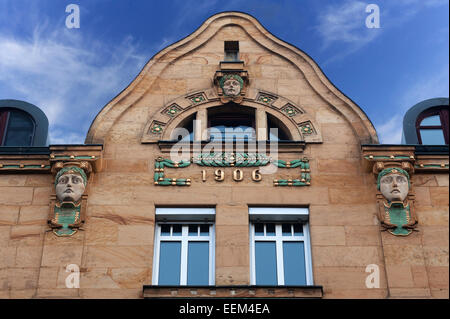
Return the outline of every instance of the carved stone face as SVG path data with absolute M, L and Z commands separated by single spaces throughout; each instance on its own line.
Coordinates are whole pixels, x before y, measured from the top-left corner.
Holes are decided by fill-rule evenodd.
M 383 176 L 380 180 L 380 190 L 384 197 L 390 202 L 395 201 L 399 201 L 403 202 L 408 194 L 409 188 L 408 181 L 407 177 L 402 174 L 388 174 L 390 175 Z
M 223 84 L 223 91 L 226 96 L 236 96 L 240 94 L 241 88 L 239 81 L 231 78 L 231 79 L 226 80 Z
M 56 185 L 56 195 L 60 202 L 66 201 L 73 202 L 78 202 L 85 190 L 85 186 L 83 182 L 83 178 L 78 174 L 65 174 L 60 176 Z

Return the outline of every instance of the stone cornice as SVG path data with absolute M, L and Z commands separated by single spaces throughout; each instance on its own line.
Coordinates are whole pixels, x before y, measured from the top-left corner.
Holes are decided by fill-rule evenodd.
M 103 149 L 103 145 L 50 145 L 52 146 L 35 148 L 31 147 L 8 147 L 6 148 L 0 147 L 0 172 L 12 172 L 17 173 L 37 171 L 37 172 L 50 173 L 53 165 L 58 162 L 75 162 L 80 161 L 89 162 L 95 172 L 101 171 L 103 162 L 102 157 Z

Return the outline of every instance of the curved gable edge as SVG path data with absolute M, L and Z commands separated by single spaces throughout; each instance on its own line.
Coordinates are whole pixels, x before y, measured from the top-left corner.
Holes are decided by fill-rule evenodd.
M 237 12 L 223 12 L 212 16 L 208 19 L 195 31 L 183 39 L 165 48 L 152 57 L 133 81 L 121 92 L 114 98 L 99 112 L 89 128 L 85 143 L 103 143 L 111 128 L 126 110 L 140 100 L 146 93 L 158 77 L 171 62 L 183 56 L 199 47 L 209 39 L 212 33 L 227 25 L 237 24 L 239 25 L 246 24 L 246 28 L 253 28 L 257 30 L 256 35 L 259 39 L 258 43 L 275 54 L 283 57 L 294 65 L 304 75 L 306 80 L 316 93 L 332 108 L 344 117 L 351 127 L 361 144 L 379 144 L 376 131 L 371 121 L 360 107 L 332 84 L 313 59 L 300 49 L 277 38 L 264 28 L 257 19 L 245 13 Z M 135 91 L 139 94 L 129 94 Z

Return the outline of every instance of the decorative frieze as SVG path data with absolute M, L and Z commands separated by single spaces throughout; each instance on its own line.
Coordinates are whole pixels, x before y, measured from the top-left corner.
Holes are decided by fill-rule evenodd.
M 177 162 L 159 157 L 155 161 L 155 165 L 154 184 L 162 186 L 187 186 L 191 185 L 191 179 L 187 178 L 178 179 L 165 177 L 164 172 L 164 167 L 177 168 L 181 168 L 186 167 L 193 163 L 199 166 L 206 167 L 214 167 L 218 168 L 233 167 L 237 168 L 250 167 L 259 167 L 271 164 L 279 168 L 285 168 L 292 169 L 296 168 L 300 170 L 300 178 L 296 179 L 277 179 L 273 181 L 274 186 L 309 186 L 311 182 L 309 160 L 306 158 L 289 161 L 274 159 L 264 154 L 252 153 L 211 153 L 198 155 L 192 158 L 192 162 L 187 160 Z M 244 172 L 240 169 L 236 169 L 233 173 L 233 181 L 242 181 Z M 215 181 L 224 181 L 224 170 L 218 169 L 215 173 Z M 256 182 L 261 181 L 262 177 L 258 169 L 252 172 L 252 180 Z M 202 170 L 202 180 L 206 182 L 206 171 Z

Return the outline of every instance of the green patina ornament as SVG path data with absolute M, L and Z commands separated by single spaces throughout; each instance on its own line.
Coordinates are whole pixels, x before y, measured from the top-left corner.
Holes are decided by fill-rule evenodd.
M 55 216 L 54 220 L 52 220 L 53 228 L 53 233 L 60 237 L 67 236 L 71 236 L 78 231 L 70 226 L 81 223 L 80 222 L 81 205 L 76 206 L 72 203 L 65 203 L 59 207 L 60 206 L 55 206 L 54 210 Z
M 409 224 L 411 219 L 411 213 L 409 203 L 405 206 L 401 203 L 393 203 L 389 206 L 385 206 L 385 220 L 391 224 L 397 226 L 388 230 L 391 234 L 399 236 L 405 236 L 409 235 L 412 231 L 411 229 L 405 228 L 402 226 Z

